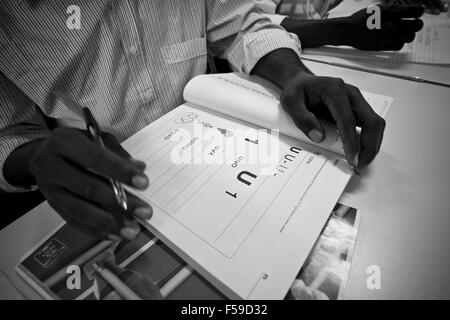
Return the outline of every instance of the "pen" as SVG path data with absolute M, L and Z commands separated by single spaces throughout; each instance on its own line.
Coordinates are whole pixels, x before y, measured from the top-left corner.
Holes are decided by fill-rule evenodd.
M 101 130 L 97 122 L 88 108 L 84 107 L 82 109 L 87 131 L 88 131 L 91 139 L 95 142 L 99 144 L 100 146 L 105 147 L 105 146 L 101 137 Z M 109 178 L 112 187 L 117 201 L 122 209 L 126 211 L 127 209 L 127 198 L 126 193 L 121 183 L 111 178 Z
M 93 267 L 96 272 L 109 284 L 114 288 L 121 297 L 127 300 L 141 300 L 141 298 L 131 289 L 119 278 L 112 272 L 107 268 L 100 264 L 94 261 Z
M 390 77 L 397 78 L 410 81 L 425 83 L 439 86 L 450 87 L 450 84 L 443 83 L 424 79 L 418 76 L 414 76 L 400 75 L 381 71 L 359 67 L 338 63 L 319 60 L 305 57 L 302 56 L 301 59 L 304 60 L 319 63 L 325 64 L 338 67 L 351 69 L 353 70 L 371 73 Z

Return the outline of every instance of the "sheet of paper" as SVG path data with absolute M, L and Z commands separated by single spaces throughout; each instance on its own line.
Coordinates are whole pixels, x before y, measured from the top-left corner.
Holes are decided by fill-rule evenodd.
M 438 17 L 430 16 L 426 16 L 421 19 L 424 21 L 424 28 L 416 34 L 416 38 L 412 43 L 406 44 L 400 52 L 405 54 L 409 57 L 407 59 L 408 61 L 432 64 L 439 64 L 450 65 L 450 19 L 437 16 Z
M 152 204 L 154 211 L 153 217 L 145 223 L 151 230 L 225 294 L 232 298 L 261 299 L 282 299 L 308 255 L 329 215 L 350 178 L 351 174 L 345 162 L 313 150 L 308 152 L 301 143 L 232 118 L 225 118 L 216 112 L 187 105 L 182 105 L 142 130 L 123 143 L 124 147 L 136 158 L 143 160 L 147 163 L 146 173 L 150 180 L 150 187 L 145 191 L 136 193 Z

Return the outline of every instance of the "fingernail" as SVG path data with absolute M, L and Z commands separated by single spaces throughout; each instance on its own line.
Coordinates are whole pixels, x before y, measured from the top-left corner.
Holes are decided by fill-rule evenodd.
M 130 161 L 135 165 L 141 169 L 142 169 L 142 170 L 146 168 L 146 163 L 142 161 L 137 159 L 131 158 Z
M 360 155 L 356 154 L 353 159 L 353 163 L 352 164 L 354 168 L 358 168 L 359 164 L 359 156 Z
M 143 219 L 150 219 L 152 215 L 152 208 L 150 207 L 139 207 L 135 209 L 134 214 L 136 216 Z
M 313 142 L 318 143 L 322 142 L 323 138 L 324 138 L 322 133 L 318 130 L 316 129 L 312 129 L 308 134 L 308 136 Z
M 132 182 L 133 186 L 140 189 L 144 189 L 148 187 L 149 181 L 147 177 L 143 175 L 137 175 L 132 178 Z
M 121 236 L 126 239 L 130 240 L 134 239 L 138 235 L 139 231 L 138 229 L 131 227 L 125 227 L 120 230 L 120 232 Z
M 358 168 L 354 169 L 354 173 L 359 176 L 365 174 L 366 170 L 367 170 L 367 166 L 364 167 L 360 168 Z
M 121 239 L 121 238 L 115 235 L 111 234 L 109 234 L 108 237 L 109 240 L 114 241 L 120 241 Z

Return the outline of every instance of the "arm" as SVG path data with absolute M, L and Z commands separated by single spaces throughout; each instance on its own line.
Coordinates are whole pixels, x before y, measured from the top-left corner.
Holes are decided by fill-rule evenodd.
M 0 190 L 9 192 L 30 190 L 32 186 L 37 186 L 48 202 L 66 221 L 95 236 L 105 238 L 112 234 L 118 235 L 128 239 L 134 238 L 139 233 L 139 225 L 133 218 L 149 219 L 152 214 L 151 206 L 128 193 L 128 210 L 123 210 L 116 200 L 108 178 L 114 178 L 123 183 L 138 189 L 145 189 L 149 182 L 144 172 L 145 164 L 131 159 L 129 155 L 120 145 L 116 138 L 110 134 L 102 135 L 106 148 L 102 148 L 89 139 L 85 131 L 68 128 L 59 128 L 53 131 L 49 131 L 35 105 L 58 108 L 58 104 L 54 103 L 53 89 L 43 90 L 38 81 L 42 78 L 42 73 L 28 63 L 28 59 L 22 55 L 21 47 L 29 46 L 31 40 L 14 33 L 13 23 L 19 22 L 25 24 L 24 17 L 11 18 L 7 25 L 0 18 Z M 4 16 L 3 8 L 0 8 L 0 16 Z
M 93 235 L 104 238 L 111 234 L 116 234 L 128 239 L 133 239 L 139 231 L 139 226 L 131 217 L 136 216 L 142 219 L 148 219 L 152 216 L 151 206 L 128 193 L 128 208 L 125 212 L 119 207 L 106 177 L 113 178 L 138 189 L 145 189 L 148 185 L 148 178 L 144 175 L 145 164 L 131 159 L 129 155 L 120 145 L 114 136 L 105 133 L 102 137 L 107 149 L 101 148 L 87 137 L 86 132 L 69 128 L 60 128 L 50 133 L 38 120 L 39 115 L 36 111 L 34 103 L 26 96 L 8 79 L 0 72 L 0 184 L 4 191 L 28 191 L 31 185 L 36 185 L 52 207 L 68 222 Z
M 268 53 L 281 47 L 289 48 L 300 54 L 300 45 L 297 36 L 293 34 L 288 35 L 282 27 L 274 25 L 268 18 L 263 17 L 255 7 L 254 1 L 232 0 L 219 1 L 209 0 L 206 1 L 208 51 L 214 56 L 219 57 L 228 61 L 233 69 L 240 72 L 250 73 L 260 58 Z
M 351 46 L 361 50 L 400 50 L 404 44 L 414 41 L 415 33 L 421 29 L 423 25 L 422 21 L 418 19 L 424 12 L 423 6 L 380 6 L 380 13 L 381 29 L 369 29 L 366 24 L 368 19 L 372 14 L 368 14 L 366 9 L 361 10 L 348 17 L 335 18 L 318 20 L 309 20 L 286 18 L 280 24 L 288 31 L 294 33 L 299 36 L 303 48 L 312 48 L 327 45 L 337 46 L 342 45 Z
M 385 127 L 385 121 L 375 113 L 356 87 L 345 83 L 342 79 L 337 78 L 316 76 L 305 67 L 296 53 L 288 49 L 278 49 L 268 54 L 261 59 L 251 73 L 261 76 L 278 85 L 282 90 L 280 99 L 282 106 L 292 118 L 299 129 L 303 131 L 311 140 L 318 143 L 324 139 L 325 135 L 320 119 L 325 118 L 329 119 L 336 123 L 342 140 L 347 161 L 353 168 L 357 175 L 363 171 L 379 152 Z M 356 131 L 356 126 L 361 127 L 361 135 L 359 140 Z
M 35 111 L 34 103 L 17 88 L 10 80 L 0 73 L 0 189 L 11 192 L 24 191 L 30 190 L 32 185 L 37 184 L 28 169 L 29 160 L 39 144 L 41 140 L 48 136 L 48 130 L 40 123 L 39 116 Z
M 280 24 L 283 27 L 289 32 L 295 33 L 300 38 L 303 48 L 313 48 L 326 45 L 335 45 L 333 46 L 344 45 L 347 32 L 345 30 L 347 26 L 346 22 L 348 18 L 339 18 L 320 20 L 298 19 L 286 17 Z
M 322 115 L 335 121 L 341 133 L 347 161 L 352 165 L 357 173 L 364 169 L 374 158 L 380 149 L 385 123 L 370 107 L 356 87 L 344 83 L 341 79 L 315 76 L 304 66 L 299 57 L 299 51 L 300 45 L 297 37 L 291 35 L 262 16 L 255 10 L 254 3 L 250 1 L 232 0 L 220 2 L 209 0 L 207 9 L 208 19 L 208 38 L 212 51 L 221 57 L 227 59 L 236 70 L 243 72 L 256 74 L 276 84 L 282 89 L 281 104 L 292 118 L 297 126 L 312 140 L 316 142 L 322 141 L 325 135 L 318 116 Z M 356 132 L 357 125 L 363 128 L 359 144 Z

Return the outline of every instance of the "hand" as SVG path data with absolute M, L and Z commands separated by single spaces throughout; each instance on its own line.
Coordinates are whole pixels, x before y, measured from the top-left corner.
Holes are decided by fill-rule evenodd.
M 447 12 L 448 8 L 442 1 L 443 0 L 418 0 L 418 2 L 423 4 L 424 6 L 425 4 L 426 11 L 430 13 L 435 15 L 439 15 L 442 12 Z M 409 0 L 405 0 L 407 1 Z
M 390 50 L 397 51 L 401 49 L 405 43 L 409 43 L 413 41 L 415 37 L 415 33 L 419 31 L 423 26 L 423 22 L 418 18 L 423 15 L 424 11 L 423 7 L 419 5 L 403 6 L 394 6 L 379 6 L 381 13 L 380 19 L 381 25 L 381 29 L 368 29 L 366 23 L 370 15 L 363 9 L 346 18 L 344 24 L 344 36 L 343 43 L 360 50 Z
M 146 203 L 128 193 L 128 208 L 125 213 L 117 202 L 108 178 L 113 178 L 125 184 L 141 190 L 148 187 L 149 182 L 144 173 L 145 166 L 143 162 L 131 159 L 129 155 L 120 145 L 114 136 L 106 133 L 102 134 L 102 138 L 107 148 L 103 148 L 89 139 L 86 132 L 70 128 L 57 128 L 43 143 L 30 161 L 29 167 L 30 171 L 34 176 L 39 189 L 47 199 L 49 203 L 66 221 L 75 225 L 90 234 L 104 238 L 111 234 L 118 235 L 130 240 L 136 237 L 140 230 L 137 222 L 131 218 L 135 216 L 144 219 L 149 219 L 152 214 L 152 208 Z
M 425 11 L 432 14 L 437 15 L 441 13 L 442 12 L 446 12 L 448 8 L 445 5 L 442 1 L 443 0 L 403 0 L 399 1 L 402 2 L 407 5 L 415 5 L 420 4 L 425 6 Z
M 344 148 L 346 159 L 358 175 L 375 157 L 380 149 L 386 122 L 375 113 L 356 87 L 345 83 L 342 79 L 316 76 L 305 73 L 298 73 L 285 86 L 280 99 L 283 107 L 293 119 L 297 127 L 313 141 L 319 144 L 326 136 L 318 117 L 329 119 L 335 122 L 340 133 Z M 361 135 L 359 139 L 356 130 L 357 126 L 361 127 Z

